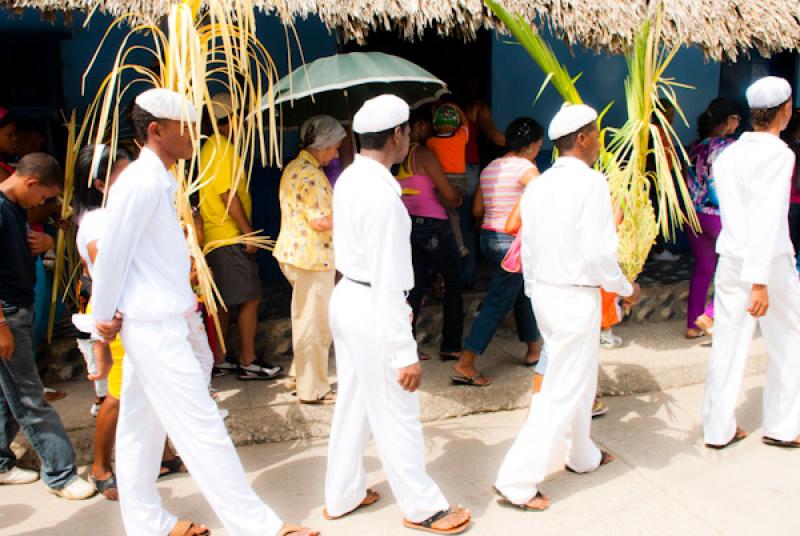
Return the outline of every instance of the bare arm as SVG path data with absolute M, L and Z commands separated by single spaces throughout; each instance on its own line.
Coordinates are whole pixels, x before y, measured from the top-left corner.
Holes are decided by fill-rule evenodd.
M 534 164 L 534 167 L 525 172 L 520 179 L 519 182 L 521 185 L 526 186 L 530 182 L 540 175 L 538 168 Z
M 496 126 L 493 120 L 489 106 L 485 103 L 481 102 L 477 105 L 477 123 L 482 133 L 495 145 L 502 147 L 504 147 L 506 143 L 505 135 Z
M 460 206 L 463 200 L 462 196 L 449 182 L 434 154 L 427 148 L 420 145 L 417 149 L 415 156 L 417 165 L 421 168 L 420 171 L 432 180 L 442 202 L 449 208 L 456 208 Z
M 332 214 L 318 219 L 309 220 L 309 226 L 314 230 L 318 232 L 323 232 L 332 230 L 333 225 Z
M 220 195 L 223 202 L 228 207 L 229 214 L 242 234 L 247 234 L 252 232 L 253 230 L 249 220 L 246 215 L 240 200 L 235 194 L 229 205 L 230 194 L 230 190 L 221 194 Z
M 504 231 L 506 234 L 515 235 L 519 232 L 522 223 L 521 220 L 520 203 L 519 199 L 509 215 L 505 224 Z
M 483 199 L 482 190 L 479 185 L 473 200 L 472 213 L 477 225 L 482 219 L 484 214 L 484 204 Z

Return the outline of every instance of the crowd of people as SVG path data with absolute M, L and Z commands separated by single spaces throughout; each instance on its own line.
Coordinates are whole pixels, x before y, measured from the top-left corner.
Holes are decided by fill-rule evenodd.
M 485 388 L 493 381 L 476 366 L 504 319 L 513 313 L 519 342 L 526 343 L 521 365 L 535 367 L 529 416 L 500 466 L 494 489 L 504 503 L 528 511 L 545 510 L 551 501 L 539 488 L 560 445 L 567 439 L 566 469 L 583 474 L 615 460 L 591 441 L 591 419 L 606 410 L 596 398 L 599 348 L 620 345 L 611 328 L 640 297 L 639 285 L 624 276 L 617 261 L 619 209 L 613 206 L 605 177 L 593 168 L 600 150 L 597 112 L 587 105 L 565 105 L 546 126 L 558 157 L 542 174 L 535 163 L 545 140 L 545 128 L 532 117 L 519 117 L 500 133 L 482 100 L 450 98 L 413 110 L 399 97 L 383 95 L 364 102 L 348 129 L 330 115 L 312 116 L 300 128 L 300 151 L 283 170 L 279 191 L 281 226 L 273 254 L 292 289 L 291 310 L 293 361 L 287 376 L 300 404 L 335 404 L 325 485 L 325 519 L 335 520 L 382 498 L 366 484 L 363 456 L 367 440 L 372 436 L 407 527 L 442 534 L 460 533 L 472 523 L 470 510 L 451 504 L 427 473 L 417 391 L 427 355 L 416 343 L 416 323 L 428 289 L 440 289 L 443 314 L 440 360 L 451 361 L 452 384 Z M 315 535 L 315 530 L 284 523 L 250 488 L 215 401 L 214 376 L 235 373 L 241 381 L 278 379 L 285 371 L 255 352 L 261 286 L 253 245 L 232 243 L 253 231 L 253 204 L 243 175 L 245 166 L 230 140 L 233 121 L 230 95 L 217 94 L 208 110 L 197 110 L 176 92 L 152 88 L 137 97 L 130 116 L 141 150 L 136 158 L 126 149 L 93 144 L 80 150 L 75 170 L 76 246 L 83 263 L 81 310 L 73 318 L 95 395 L 96 428 L 88 482 L 77 475 L 74 452 L 57 412 L 49 404 L 35 363 L 38 281 L 36 259 L 54 247 L 52 237 L 34 227 L 56 213 L 64 177 L 59 163 L 35 145 L 14 164 L 0 160 L 0 301 L 0 484 L 22 484 L 38 480 L 39 474 L 17 467 L 9 445 L 21 427 L 42 461 L 41 479 L 53 492 L 67 499 L 86 499 L 97 492 L 119 502 L 127 534 L 207 535 L 207 527 L 175 517 L 163 508 L 154 482 L 162 475 L 189 471 L 224 526 L 233 534 Z M 686 338 L 714 334 L 703 414 L 706 447 L 721 449 L 747 436 L 736 424 L 734 408 L 753 332 L 760 323 L 770 353 L 764 404 L 764 443 L 800 448 L 800 375 L 790 356 L 800 343 L 800 259 L 796 254 L 800 237 L 800 116 L 791 106 L 791 88 L 784 79 L 767 76 L 747 89 L 751 131 L 734 140 L 745 113 L 734 102 L 716 98 L 698 119 L 698 139 L 688 147 L 688 163 L 673 155 L 677 175 L 686 181 L 701 228 L 686 230 L 695 261 L 690 287 Z M 179 222 L 174 203 L 177 184 L 170 168 L 196 151 L 185 122 L 202 122 L 207 127 L 198 165 L 203 181 L 192 226 L 202 245 L 221 244 L 205 257 L 227 310 L 220 313 L 222 340 L 218 340 L 198 294 L 184 223 Z M 479 312 L 465 337 L 463 292 L 474 281 L 477 252 L 491 268 L 491 279 Z M 18 154 L 14 115 L 0 108 L 0 155 Z M 481 169 L 477 143 L 481 134 L 500 154 Z M 233 314 L 238 332 L 236 351 L 224 352 Z M 328 375 L 330 346 L 335 346 L 337 381 L 335 390 Z

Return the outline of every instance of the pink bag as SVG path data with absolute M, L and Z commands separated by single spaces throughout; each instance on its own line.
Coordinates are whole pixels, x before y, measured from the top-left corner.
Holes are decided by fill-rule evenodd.
M 521 258 L 521 229 L 520 229 L 511 244 L 505 256 L 501 262 L 501 267 L 506 271 L 512 273 L 522 273 Z

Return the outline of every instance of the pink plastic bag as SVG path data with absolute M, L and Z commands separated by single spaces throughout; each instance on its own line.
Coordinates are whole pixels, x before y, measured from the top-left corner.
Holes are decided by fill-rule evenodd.
M 501 267 L 506 271 L 512 273 L 522 273 L 521 258 L 521 229 L 520 229 L 511 244 L 505 256 L 501 262 Z

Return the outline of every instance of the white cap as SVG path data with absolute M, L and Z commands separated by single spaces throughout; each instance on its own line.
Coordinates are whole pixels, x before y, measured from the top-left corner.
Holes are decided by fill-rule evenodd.
M 233 112 L 232 96 L 228 93 L 218 93 L 211 98 L 211 110 L 214 118 L 218 120 L 231 116 Z
M 755 82 L 747 89 L 746 94 L 748 104 L 751 109 L 768 109 L 776 107 L 784 103 L 790 99 L 792 92 L 789 82 L 782 77 L 768 76 L 760 79 Z
M 549 124 L 548 135 L 551 140 L 557 140 L 573 133 L 579 130 L 592 122 L 597 120 L 598 116 L 597 112 L 592 108 L 584 104 L 575 104 L 565 103 Z
M 135 98 L 135 102 L 137 105 L 156 118 L 161 119 L 195 122 L 198 120 L 198 114 L 196 109 L 190 101 L 178 93 L 173 91 L 161 88 L 154 88 L 145 91 Z
M 384 94 L 366 101 L 354 116 L 352 126 L 354 132 L 360 134 L 380 132 L 394 128 L 408 121 L 410 116 L 409 105 L 402 99 L 392 94 Z

